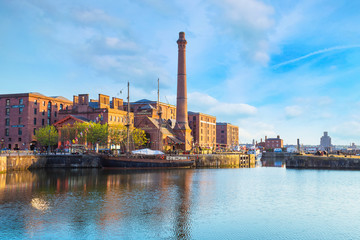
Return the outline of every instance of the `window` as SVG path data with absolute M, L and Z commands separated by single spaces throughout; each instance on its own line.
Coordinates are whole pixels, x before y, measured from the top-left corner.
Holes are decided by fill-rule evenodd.
M 24 109 L 20 107 L 19 110 L 19 114 L 22 114 L 23 110 Z
M 43 120 L 42 118 L 42 126 L 44 126 L 45 122 L 44 118 Z
M 18 141 L 21 142 L 23 140 L 20 138 L 18 138 Z
M 60 104 L 60 106 L 59 110 L 63 110 L 63 104 Z
M 112 116 L 110 116 L 110 121 L 112 121 Z
M 5 136 L 9 136 L 9 128 L 6 128 L 5 131 Z
M 34 125 L 36 125 L 37 120 L 38 119 L 34 118 Z
M 51 109 L 51 102 L 48 102 L 48 109 Z
M 42 113 L 43 117 L 45 114 L 45 110 L 43 110 Z
M 6 115 L 9 116 L 10 114 L 10 108 L 6 108 Z
M 50 119 L 47 119 L 47 125 L 50 125 Z
M 18 128 L 18 134 L 19 136 L 22 135 L 22 129 L 20 128 Z
M 57 116 L 57 112 L 55 110 L 54 115 L 56 118 Z
M 34 105 L 37 105 L 37 100 L 34 100 Z
M 6 99 L 6 106 L 10 106 L 10 99 Z
M 21 124 L 22 121 L 22 117 L 19 117 L 18 120 L 18 124 Z
M 34 108 L 34 113 L 36 116 L 37 112 L 37 108 Z
M 11 119 L 7 118 L 5 120 L 5 126 L 9 126 L 10 124 L 10 120 Z
M 47 113 L 48 118 L 52 117 L 51 116 L 51 111 L 49 109 Z
M 23 103 L 23 99 L 19 99 L 19 105 L 22 105 Z
M 45 106 L 45 101 L 43 101 L 43 106 Z
M 33 129 L 33 134 L 36 135 L 36 128 Z

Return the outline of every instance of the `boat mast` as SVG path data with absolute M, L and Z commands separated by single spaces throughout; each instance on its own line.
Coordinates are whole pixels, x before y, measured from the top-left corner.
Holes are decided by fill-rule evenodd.
M 159 119 L 159 123 L 158 138 L 158 148 L 161 152 L 162 149 L 161 148 L 161 126 L 162 122 L 161 113 L 160 105 L 159 88 L 159 77 L 158 79 L 158 93 L 157 108 Z
M 128 83 L 128 88 L 127 105 L 127 125 L 126 123 L 127 131 L 127 135 L 126 150 L 126 154 L 129 154 L 129 149 L 130 145 L 129 142 L 130 134 L 129 130 L 130 126 L 130 110 L 129 93 L 129 80 Z

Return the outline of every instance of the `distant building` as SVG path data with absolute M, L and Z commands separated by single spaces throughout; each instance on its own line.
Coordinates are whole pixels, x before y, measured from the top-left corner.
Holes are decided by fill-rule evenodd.
M 72 105 L 72 101 L 60 96 L 48 97 L 36 92 L 30 92 L 32 93 L 6 94 L 0 95 L 0 148 L 15 149 L 23 150 L 26 149 L 34 149 L 37 143 L 36 143 L 34 135 L 36 130 L 46 125 L 50 125 L 58 121 L 61 117 L 59 112 L 64 109 L 71 109 Z
M 216 117 L 202 113 L 198 112 L 188 112 L 188 118 L 189 126 L 192 131 L 193 141 L 195 146 L 204 147 L 208 147 L 212 149 L 216 147 Z
M 263 149 L 265 149 L 265 141 L 264 143 L 262 137 L 260 141 L 260 142 L 256 144 L 257 147 Z
M 229 123 L 225 123 L 220 122 L 216 123 L 216 142 L 219 147 L 230 148 L 235 148 L 239 143 L 239 130 L 238 126 L 233 125 Z
M 277 138 L 267 138 L 267 136 L 265 136 L 265 149 L 273 149 L 271 150 L 278 148 L 283 148 L 283 141 L 278 134 Z
M 324 135 L 321 137 L 320 142 L 320 149 L 322 150 L 331 151 L 332 149 L 331 138 L 332 137 L 328 136 L 328 132 L 324 132 Z

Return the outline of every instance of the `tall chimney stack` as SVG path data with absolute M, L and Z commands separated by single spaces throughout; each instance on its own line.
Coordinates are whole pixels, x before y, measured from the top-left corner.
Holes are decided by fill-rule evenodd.
M 180 31 L 179 35 L 179 39 L 177 40 L 178 48 L 178 64 L 177 87 L 176 124 L 174 129 L 177 133 L 177 137 L 181 139 L 185 143 L 184 150 L 186 151 L 191 149 L 191 141 L 192 143 L 191 130 L 188 124 L 187 99 L 187 93 L 186 70 L 186 46 L 187 42 L 185 38 L 185 33 Z

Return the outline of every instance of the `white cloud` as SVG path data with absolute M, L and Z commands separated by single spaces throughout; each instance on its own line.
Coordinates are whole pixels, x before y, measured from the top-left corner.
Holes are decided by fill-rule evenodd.
M 290 64 L 295 63 L 299 61 L 304 60 L 313 56 L 325 53 L 341 50 L 345 50 L 355 48 L 360 48 L 360 45 L 347 45 L 345 46 L 337 46 L 329 48 L 318 50 L 305 55 L 300 57 L 296 58 L 280 63 L 273 66 L 274 69 Z
M 274 18 L 274 11 L 273 7 L 257 0 L 224 0 L 218 6 L 223 10 L 221 18 L 226 19 L 224 24 L 221 27 L 234 36 L 238 41 L 239 46 L 246 55 L 248 59 L 259 63 L 262 65 L 266 65 L 270 59 L 269 52 L 270 51 L 269 44 L 269 33 L 273 28 L 275 23 Z M 221 31 L 225 31 L 222 28 Z
M 239 116 L 239 115 L 243 116 L 254 115 L 257 111 L 256 107 L 247 104 L 241 103 L 230 103 L 218 101 L 217 99 L 204 93 L 196 92 L 192 92 L 194 93 L 189 93 L 188 101 L 189 105 L 193 108 L 193 111 L 200 111 L 206 114 L 210 114 L 216 116 Z
M 132 42 L 133 41 L 123 40 L 118 39 L 120 38 L 112 37 L 106 37 L 105 40 L 106 45 L 111 48 L 115 49 L 124 50 L 135 50 L 138 48 L 136 43 Z
M 285 107 L 285 112 L 286 116 L 291 118 L 293 117 L 297 117 L 301 115 L 302 115 L 303 111 L 303 109 L 299 106 L 293 105 L 295 106 L 289 106 Z

